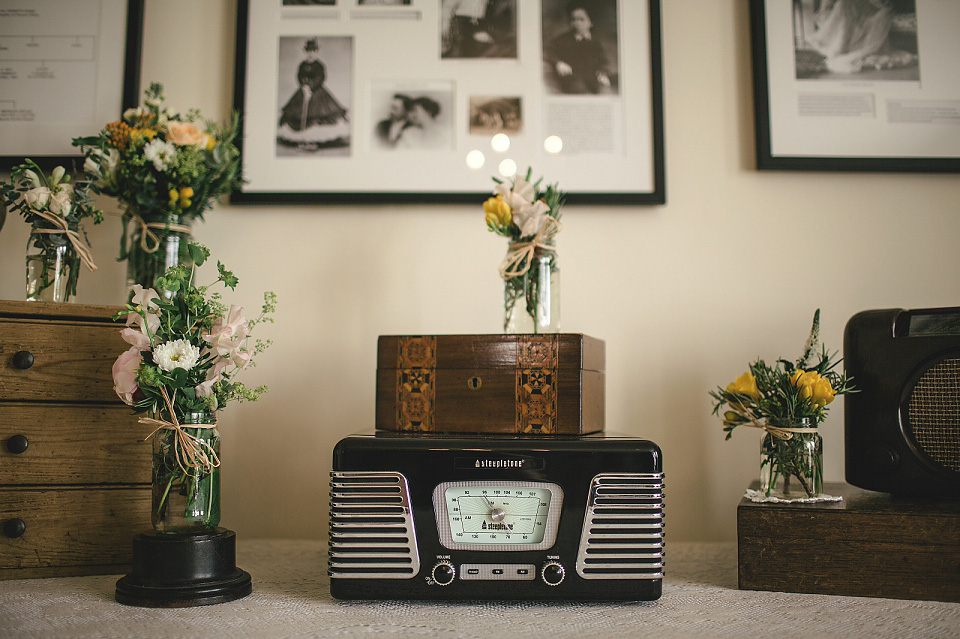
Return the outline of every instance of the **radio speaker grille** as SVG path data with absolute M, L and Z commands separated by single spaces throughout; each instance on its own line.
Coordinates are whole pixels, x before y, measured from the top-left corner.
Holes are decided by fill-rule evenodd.
M 584 579 L 659 579 L 663 577 L 663 473 L 650 474 L 618 473 L 597 475 L 591 484 L 576 566 L 577 573 Z
M 908 407 L 908 419 L 912 435 L 918 448 L 935 462 L 956 473 L 960 473 L 960 359 L 952 358 L 943 360 L 923 374 L 912 391 Z
M 393 472 L 332 471 L 331 475 L 330 494 L 329 551 L 328 569 L 331 577 L 363 579 L 411 579 L 419 572 L 420 565 L 407 479 L 401 474 Z

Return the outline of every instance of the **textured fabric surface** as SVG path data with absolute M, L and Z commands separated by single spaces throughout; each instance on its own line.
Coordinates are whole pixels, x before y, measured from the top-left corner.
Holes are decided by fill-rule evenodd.
M 116 576 L 0 581 L 0 637 L 32 638 L 220 638 L 241 639 L 259 637 L 425 637 L 485 639 L 489 637 L 620 638 L 797 637 L 960 637 L 960 604 L 747 591 L 738 591 L 736 544 L 669 543 L 666 547 L 667 574 L 662 598 L 656 602 L 604 604 L 550 604 L 534 602 L 464 602 L 460 603 L 384 602 L 340 602 L 330 598 L 326 567 L 326 543 L 317 541 L 257 540 L 238 539 L 238 566 L 252 574 L 254 593 L 237 601 L 211 606 L 175 609 L 156 609 L 121 606 L 114 601 Z

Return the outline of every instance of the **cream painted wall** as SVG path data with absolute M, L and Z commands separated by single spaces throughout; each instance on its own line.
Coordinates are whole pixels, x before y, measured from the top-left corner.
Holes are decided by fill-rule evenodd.
M 741 431 L 726 443 L 718 420 L 711 416 L 708 390 L 735 377 L 754 358 L 797 357 L 815 308 L 822 308 L 825 342 L 839 350 L 845 321 L 857 311 L 870 308 L 957 305 L 960 269 L 955 242 L 960 235 L 960 182 L 956 175 L 772 173 L 755 171 L 747 3 L 739 0 L 668 0 L 663 3 L 663 44 L 668 204 L 657 207 L 567 206 L 560 242 L 564 331 L 587 333 L 607 340 L 607 427 L 651 439 L 663 447 L 667 477 L 667 526 L 671 539 L 730 540 L 736 536 L 735 509 L 745 486 L 758 475 L 759 435 Z M 195 236 L 241 277 L 236 302 L 258 308 L 262 290 L 276 290 L 281 301 L 276 324 L 261 331 L 277 342 L 245 380 L 273 389 L 258 403 L 229 408 L 222 416 L 224 471 L 224 525 L 247 537 L 324 537 L 326 486 L 333 445 L 342 437 L 373 424 L 376 339 L 379 334 L 496 332 L 502 293 L 495 269 L 504 250 L 503 240 L 485 232 L 479 202 L 474 206 L 220 206 L 195 228 Z M 232 0 L 147 0 L 142 80 L 164 82 L 173 109 L 199 108 L 209 117 L 224 118 L 232 105 L 235 4 Z M 100 270 L 82 274 L 78 302 L 116 304 L 123 300 L 123 268 L 115 261 L 120 225 L 113 217 L 90 232 Z M 0 299 L 22 299 L 26 224 L 11 217 L 0 235 Z M 824 430 L 827 481 L 843 480 L 842 400 L 835 403 Z

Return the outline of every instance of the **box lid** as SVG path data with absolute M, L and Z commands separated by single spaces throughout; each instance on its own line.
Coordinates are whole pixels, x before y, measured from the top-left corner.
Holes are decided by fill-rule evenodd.
M 441 369 L 484 369 L 530 367 L 541 367 L 603 371 L 605 367 L 605 344 L 602 340 L 578 333 L 558 333 L 554 334 L 501 334 L 380 336 L 378 342 L 378 369 L 400 369 L 418 367 Z

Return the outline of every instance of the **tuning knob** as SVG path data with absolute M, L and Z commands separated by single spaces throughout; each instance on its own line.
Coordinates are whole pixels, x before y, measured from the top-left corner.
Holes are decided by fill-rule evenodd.
M 444 586 L 448 585 L 454 581 L 456 574 L 456 570 L 453 564 L 448 561 L 441 561 L 434 566 L 431 573 L 432 578 L 437 585 Z
M 34 363 L 34 357 L 32 353 L 26 350 L 22 350 L 15 353 L 12 360 L 14 367 L 21 370 L 29 369 Z
M 550 586 L 557 586 L 565 579 L 565 568 L 558 562 L 554 561 L 550 561 L 543 565 L 541 572 L 541 577 L 546 584 Z

